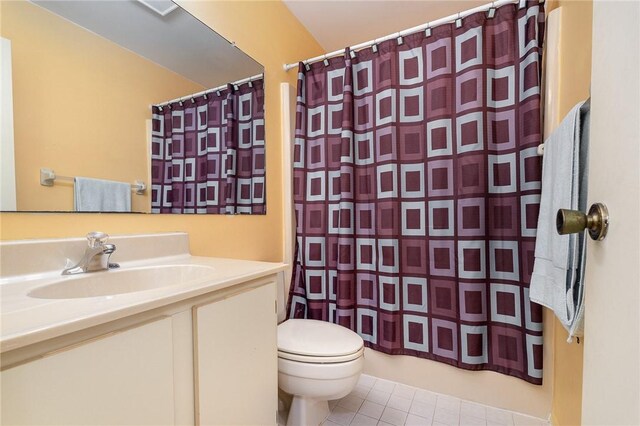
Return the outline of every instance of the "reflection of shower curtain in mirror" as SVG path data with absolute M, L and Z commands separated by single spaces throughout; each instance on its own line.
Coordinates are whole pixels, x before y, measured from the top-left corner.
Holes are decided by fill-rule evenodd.
M 185 101 L 160 108 L 154 105 L 153 113 L 151 176 L 152 180 L 152 213 L 208 213 L 231 214 L 242 213 L 265 214 L 265 157 L 264 134 L 264 102 L 263 79 L 240 85 L 236 90 L 231 84 L 225 89 Z
M 297 254 L 289 302 L 289 316 L 331 321 L 358 331 L 367 346 L 381 352 L 427 358 L 470 370 L 494 370 L 540 385 L 542 381 L 542 309 L 529 301 L 529 293 L 540 192 L 541 160 L 535 150 L 541 142 L 540 85 L 544 9 L 536 0 L 521 8 L 514 4 L 502 5 L 490 19 L 485 12 L 466 15 L 459 27 L 452 23 L 405 36 L 400 44 L 395 38 L 378 44 L 377 51 L 368 49 L 321 62 L 299 67 L 293 181 L 297 228 Z

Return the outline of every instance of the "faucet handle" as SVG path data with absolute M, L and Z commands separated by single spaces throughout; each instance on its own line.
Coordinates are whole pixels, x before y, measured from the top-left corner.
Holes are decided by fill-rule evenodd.
M 87 234 L 86 237 L 88 241 L 88 244 L 90 248 L 95 248 L 105 244 L 109 237 L 109 235 L 103 232 L 95 231 L 94 231 Z

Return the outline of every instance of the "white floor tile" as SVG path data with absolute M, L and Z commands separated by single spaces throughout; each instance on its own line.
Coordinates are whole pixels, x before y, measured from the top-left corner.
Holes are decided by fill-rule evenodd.
M 423 417 L 431 419 L 433 417 L 435 409 L 435 405 L 421 403 L 414 399 L 410 408 L 409 411 L 410 414 L 414 414 Z
M 459 422 L 460 426 L 486 426 L 486 420 L 482 418 L 479 418 L 467 415 L 462 415 L 461 413 Z
M 359 379 L 357 384 L 358 386 L 362 386 L 367 388 L 371 388 L 374 384 L 376 380 L 376 378 L 372 376 L 368 375 L 362 374 Z
M 384 410 L 385 406 L 369 401 L 365 401 L 360 408 L 359 413 L 360 414 L 376 419 L 380 419 L 381 416 Z
M 352 411 L 357 412 L 364 401 L 364 399 L 353 395 L 349 395 L 338 401 L 338 405 Z
M 548 422 L 541 419 L 536 418 L 524 415 L 517 413 L 513 413 L 513 418 L 515 426 L 544 426 L 548 425 Z
M 372 389 L 375 390 L 385 392 L 391 394 L 394 390 L 395 389 L 396 383 L 388 380 L 382 379 L 377 379 Z
M 405 422 L 405 426 L 427 426 L 431 425 L 432 419 L 430 418 L 421 417 L 413 414 L 408 414 L 407 418 Z
M 436 406 L 437 398 L 438 395 L 432 392 L 425 390 L 417 390 L 414 396 L 414 401 L 416 401 L 424 404 Z
M 412 400 L 417 390 L 416 388 L 409 386 L 401 384 L 397 384 L 392 394 L 392 395 L 399 396 L 399 397 Z
M 433 421 L 447 425 L 453 426 L 457 426 L 459 423 L 459 412 L 450 410 L 444 408 L 440 408 L 436 407 L 434 414 Z
M 457 398 L 445 395 L 438 395 L 437 400 L 436 407 L 437 409 L 441 408 L 447 410 L 457 412 L 459 413 L 460 410 L 461 400 Z
M 495 426 L 551 426 L 548 421 L 463 400 L 453 397 L 439 394 L 367 375 L 362 375 L 354 390 L 348 395 L 340 400 L 328 401 L 331 413 L 322 426 L 370 426 L 374 425 L 385 426 Z M 286 420 L 286 412 L 279 413 L 278 425 L 283 426 Z
M 364 399 L 369 392 L 371 388 L 361 385 L 357 385 L 354 389 L 350 394 Z
M 387 406 L 382 414 L 380 420 L 396 426 L 400 426 L 404 425 L 408 412 L 392 408 Z
M 357 414 L 354 418 L 351 423 L 351 426 L 376 426 L 378 422 L 378 420 L 361 414 Z
M 496 421 L 487 419 L 486 421 L 488 426 L 513 426 L 513 423 L 511 423 L 503 421 Z
M 400 410 L 406 412 L 408 412 L 411 405 L 411 399 L 406 399 L 399 396 L 395 395 L 392 394 L 387 403 L 387 407 L 389 407 Z
M 391 394 L 386 392 L 379 391 L 374 389 L 373 389 L 366 395 L 366 400 L 368 400 L 382 405 L 386 405 L 389 399 Z
M 355 416 L 356 412 L 340 406 L 337 406 L 330 414 L 327 419 L 331 421 L 340 425 L 347 426 L 349 425 Z
M 282 426 L 286 425 L 287 416 L 287 412 L 285 411 L 278 411 L 277 418 L 277 422 L 278 426 Z
M 474 417 L 482 419 L 486 419 L 486 407 L 482 405 L 476 403 L 465 401 L 461 401 L 460 410 L 460 414 L 462 418 L 463 415 L 467 416 Z

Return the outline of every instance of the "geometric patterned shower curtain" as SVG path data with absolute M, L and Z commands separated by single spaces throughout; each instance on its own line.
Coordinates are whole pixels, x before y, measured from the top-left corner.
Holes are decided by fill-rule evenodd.
M 236 86 L 230 84 L 224 89 L 181 102 L 175 102 L 161 108 L 153 105 L 152 136 L 152 213 L 208 213 L 231 214 L 243 213 L 266 214 L 265 194 L 264 102 L 263 79 Z
M 541 61 L 544 26 L 544 7 L 535 0 L 521 9 L 514 3 L 499 7 L 491 19 L 485 11 L 465 17 L 459 25 L 452 23 L 381 43 L 376 46 L 322 62 L 299 66 L 294 161 L 294 198 L 297 227 L 297 253 L 289 300 L 289 317 L 326 320 L 355 330 L 370 348 L 390 354 L 403 354 L 434 360 L 470 370 L 492 370 L 517 377 L 535 384 L 542 384 L 542 308 L 528 300 L 541 185 L 541 159 L 535 151 L 541 140 Z

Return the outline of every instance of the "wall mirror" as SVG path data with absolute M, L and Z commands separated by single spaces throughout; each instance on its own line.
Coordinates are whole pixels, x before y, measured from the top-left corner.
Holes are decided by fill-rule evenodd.
M 84 1 L 22 1 L 0 2 L 0 34 L 2 38 L 2 206 L 2 211 L 90 211 L 77 208 L 78 202 L 73 178 L 83 177 L 129 184 L 131 212 L 176 213 L 264 213 L 264 124 L 263 66 L 173 2 L 164 0 Z M 216 207 L 226 197 L 230 197 L 242 205 Z M 239 135 L 231 147 L 224 145 L 227 134 Z M 91 203 L 92 192 L 82 203 Z M 175 184 L 166 185 L 171 174 Z M 201 204 L 188 205 L 192 199 Z M 122 211 L 107 208 L 100 211 Z

